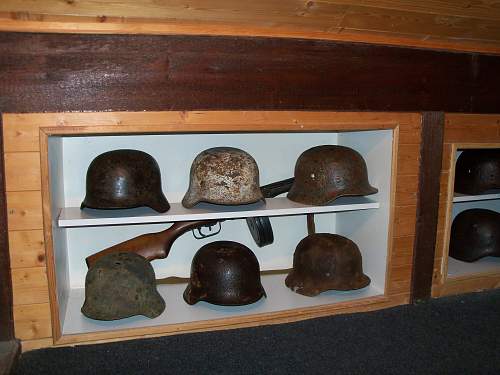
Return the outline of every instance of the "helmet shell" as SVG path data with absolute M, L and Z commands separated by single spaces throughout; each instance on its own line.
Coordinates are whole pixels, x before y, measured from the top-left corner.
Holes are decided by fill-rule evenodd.
M 467 262 L 473 262 L 481 258 L 488 256 L 500 257 L 500 213 L 491 210 L 475 208 L 463 211 L 456 216 L 452 224 L 451 230 L 449 250 L 449 255 L 456 259 Z
M 310 205 L 327 205 L 340 196 L 355 195 L 367 195 L 379 192 L 369 184 L 366 164 L 362 156 L 356 151 L 348 147 L 336 145 L 321 145 L 306 150 L 298 157 L 295 167 L 295 180 L 287 196 L 292 201 Z
M 481 194 L 488 190 L 500 188 L 500 149 L 467 149 L 461 153 L 457 160 L 455 170 L 455 181 L 454 190 L 458 193 L 473 195 Z
M 89 166 L 86 177 L 86 196 L 80 208 L 111 209 L 117 209 L 147 206 L 158 212 L 165 212 L 170 208 L 169 204 L 162 191 L 160 169 L 156 161 L 150 154 L 137 150 L 122 149 L 106 152 L 97 156 Z
M 190 281 L 183 295 L 185 301 L 191 305 L 203 301 L 218 305 L 246 305 L 258 301 L 261 297 L 266 295 L 260 279 L 260 268 L 257 258 L 249 248 L 239 243 L 231 241 L 217 241 L 205 245 L 199 249 L 192 260 Z
M 234 205 L 254 203 L 263 199 L 259 184 L 259 172 L 257 164 L 251 155 L 244 151 L 236 148 L 228 147 L 218 147 L 208 149 L 197 155 L 192 164 L 190 172 L 190 181 L 188 190 L 182 201 L 183 207 L 190 208 L 202 201 L 210 203 L 228 205 Z
M 150 318 L 154 318 L 160 315 L 165 309 L 165 302 L 156 289 L 156 283 L 154 271 L 150 263 L 143 257 L 134 253 L 110 253 L 98 259 L 88 270 L 85 282 L 85 301 L 81 310 L 84 315 L 92 319 L 101 320 L 115 320 L 137 315 L 143 315 Z
M 336 234 L 324 233 L 316 233 L 309 235 L 300 241 L 295 250 L 292 270 L 285 279 L 285 285 L 297 293 L 308 296 L 315 296 L 327 290 L 353 290 L 362 288 L 370 284 L 370 278 L 362 272 L 362 257 L 358 247 L 354 242 L 347 238 Z

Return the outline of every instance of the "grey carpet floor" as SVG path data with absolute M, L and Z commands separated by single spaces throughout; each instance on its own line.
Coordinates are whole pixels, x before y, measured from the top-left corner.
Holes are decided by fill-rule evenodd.
M 421 304 L 402 306 L 379 311 L 320 318 L 294 323 L 253 328 L 173 336 L 86 346 L 36 350 L 22 355 L 15 374 L 224 374 L 500 374 L 500 290 L 430 300 Z

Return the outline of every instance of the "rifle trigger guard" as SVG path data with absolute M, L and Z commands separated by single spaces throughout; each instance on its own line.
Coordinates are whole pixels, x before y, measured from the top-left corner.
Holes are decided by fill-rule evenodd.
M 199 240 L 202 239 L 214 236 L 220 233 L 221 229 L 221 222 L 219 221 L 218 220 L 216 224 L 211 224 L 203 225 L 197 228 L 191 230 L 194 237 L 195 238 Z M 202 228 L 208 228 L 209 233 L 207 234 L 203 233 Z M 212 228 L 215 226 L 219 226 L 218 227 L 216 231 L 212 232 Z

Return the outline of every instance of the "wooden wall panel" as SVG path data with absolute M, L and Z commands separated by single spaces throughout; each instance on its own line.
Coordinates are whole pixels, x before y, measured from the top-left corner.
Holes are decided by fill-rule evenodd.
M 360 44 L 276 38 L 244 38 L 197 36 L 146 36 L 30 34 L 26 33 L 0 33 L 0 112 L 106 111 L 211 110 L 215 109 L 324 110 L 416 111 L 437 110 L 452 112 L 500 112 L 495 100 L 473 100 L 473 98 L 499 97 L 500 87 L 495 77 L 490 81 L 484 78 L 483 69 L 493 76 L 500 68 L 500 57 L 431 51 Z M 23 145 L 22 150 L 33 151 L 34 139 Z
M 15 333 L 18 338 L 22 340 L 28 340 L 46 338 L 51 337 L 51 322 L 50 307 L 48 303 L 39 303 L 35 304 L 19 305 L 14 307 Z
M 12 285 L 14 298 L 13 301 L 14 306 L 19 305 L 41 303 L 45 303 L 49 301 L 48 292 L 47 272 L 45 267 L 34 267 L 30 268 L 20 268 L 12 269 Z
M 43 227 L 41 191 L 28 191 L 26 192 L 11 192 L 7 193 L 7 202 L 9 226 L 9 230 L 19 230 L 42 229 Z
M 11 267 L 14 268 L 21 268 L 40 267 L 45 266 L 45 244 L 42 230 L 30 230 L 26 231 L 9 231 L 9 247 Z
M 6 152 L 5 155 L 6 191 L 40 191 L 41 187 L 40 160 L 40 156 L 39 152 Z

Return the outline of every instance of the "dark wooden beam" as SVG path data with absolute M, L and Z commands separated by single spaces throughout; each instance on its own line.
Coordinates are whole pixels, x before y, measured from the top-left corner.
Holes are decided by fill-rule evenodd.
M 411 300 L 415 302 L 430 297 L 433 273 L 434 260 L 438 214 L 441 165 L 442 159 L 444 124 L 444 112 L 423 112 L 422 117 L 422 139 L 420 151 L 420 169 L 417 204 L 417 214 L 413 260 L 414 264 L 411 283 Z
M 19 343 L 14 337 L 12 294 L 10 262 L 9 252 L 6 202 L 4 168 L 2 118 L 0 112 L 0 375 L 9 374 L 11 369 L 15 364 L 20 352 L 20 347 Z
M 8 236 L 8 230 L 6 200 L 5 188 L 3 146 L 3 131 L 0 131 L 0 341 L 7 341 L 14 338 L 13 319 L 12 295 L 11 278 Z M 2 120 L 0 115 L 0 129 L 2 129 Z
M 351 43 L 291 39 L 194 36 L 96 35 L 0 33 L 0 112 L 144 110 L 261 109 L 270 110 L 343 110 L 400 111 L 500 112 L 498 74 L 500 70 L 500 57 Z

